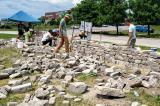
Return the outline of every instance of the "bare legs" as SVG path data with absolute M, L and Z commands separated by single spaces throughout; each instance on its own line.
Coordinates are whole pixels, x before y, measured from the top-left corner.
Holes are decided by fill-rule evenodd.
M 69 41 L 67 36 L 63 36 L 62 35 L 61 40 L 58 46 L 56 47 L 55 51 L 57 54 L 63 45 L 64 43 L 65 45 L 65 49 L 66 53 L 69 53 Z

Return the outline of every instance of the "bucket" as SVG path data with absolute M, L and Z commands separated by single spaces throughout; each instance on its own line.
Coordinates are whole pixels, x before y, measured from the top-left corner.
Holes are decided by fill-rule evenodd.
M 157 52 L 157 48 L 151 48 L 151 52 Z
M 24 45 L 22 41 L 18 41 L 20 42 L 17 42 L 17 47 L 19 48 L 23 48 Z
M 11 41 L 13 46 L 14 45 L 16 44 L 16 38 L 12 38 Z
M 157 54 L 157 48 L 151 48 L 150 50 L 150 54 L 155 55 Z

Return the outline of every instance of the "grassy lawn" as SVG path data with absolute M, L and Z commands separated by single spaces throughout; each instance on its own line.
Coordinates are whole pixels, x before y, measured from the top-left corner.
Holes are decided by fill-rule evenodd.
M 143 104 L 146 104 L 148 106 L 160 106 L 160 96 L 152 96 L 145 93 L 144 90 L 140 89 L 136 89 L 137 93 L 138 91 L 139 97 L 134 96 L 133 92 L 129 93 L 128 96 L 129 100 L 133 101 L 131 102 L 137 101 Z
M 18 102 L 18 103 L 23 101 L 24 97 L 25 97 L 25 93 L 21 93 L 17 94 L 13 93 L 11 93 L 7 96 L 8 97 L 4 99 L 0 99 L 0 106 L 7 106 L 7 103 L 10 102 Z
M 0 63 L 1 64 L 5 66 L 5 68 L 11 67 L 14 60 L 15 62 L 15 59 L 20 58 L 21 55 L 19 50 L 18 50 L 14 48 L 0 48 L 1 59 L 2 58 L 4 58 L 4 60 L 5 61 L 1 62 Z
M 7 39 L 16 38 L 16 35 L 14 34 L 0 34 L 0 39 Z
M 143 50 L 149 50 L 153 47 L 142 46 L 139 47 Z M 160 48 L 157 48 L 157 51 L 160 52 Z
M 76 77 L 76 79 L 78 79 L 80 81 L 84 82 L 89 85 L 92 86 L 94 85 L 95 81 L 95 80 L 97 76 L 95 73 L 92 72 L 88 74 L 81 74 Z
M 148 37 L 155 38 L 160 38 L 160 25 L 152 25 L 151 28 L 154 29 L 154 33 L 151 33 L 150 37 L 148 34 L 149 33 L 141 32 L 137 32 L 137 37 L 141 37 L 150 38 Z M 109 35 L 114 36 L 112 35 L 117 36 L 117 33 L 116 31 L 106 31 L 108 32 L 104 31 L 106 32 L 101 32 L 101 34 Z M 126 30 L 127 31 L 123 31 L 119 32 L 119 35 L 118 36 L 128 36 L 128 31 Z M 93 34 L 100 34 L 100 32 L 93 32 Z

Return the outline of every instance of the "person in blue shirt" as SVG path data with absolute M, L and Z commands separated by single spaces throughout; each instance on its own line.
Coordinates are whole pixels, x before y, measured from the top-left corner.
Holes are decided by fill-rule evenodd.
M 127 42 L 127 45 L 132 48 L 135 48 L 136 40 L 136 28 L 134 24 L 133 24 L 129 18 L 128 18 L 126 19 L 125 20 L 126 24 L 129 26 L 128 33 L 129 38 Z

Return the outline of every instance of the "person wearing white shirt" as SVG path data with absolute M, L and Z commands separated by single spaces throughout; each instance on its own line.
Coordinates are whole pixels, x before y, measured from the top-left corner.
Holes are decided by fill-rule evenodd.
M 128 33 L 129 38 L 127 44 L 129 47 L 134 48 L 136 43 L 136 29 L 135 25 L 131 22 L 131 20 L 127 18 L 128 19 L 125 19 L 126 24 L 129 26 Z
M 48 32 L 43 35 L 42 40 L 42 45 L 45 45 L 49 43 L 49 46 L 52 46 L 52 36 L 53 38 L 52 34 L 52 30 L 49 30 Z

